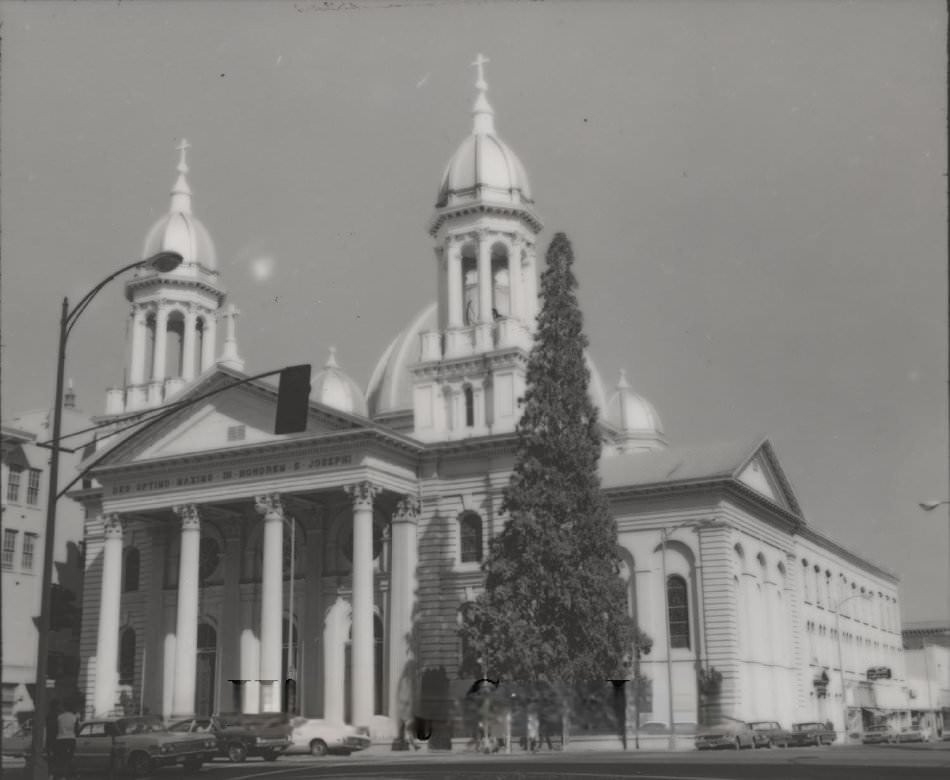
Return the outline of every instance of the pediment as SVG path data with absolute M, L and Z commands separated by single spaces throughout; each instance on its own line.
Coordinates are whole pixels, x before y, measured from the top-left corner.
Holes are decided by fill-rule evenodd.
M 801 510 L 789 483 L 780 466 L 770 443 L 766 440 L 759 445 L 745 462 L 737 469 L 734 478 L 773 503 L 795 514 L 800 514 Z
M 168 418 L 127 434 L 94 457 L 97 467 L 108 466 L 112 467 L 169 458 L 264 444 L 296 438 L 314 436 L 362 427 L 359 419 L 312 401 L 306 433 L 275 435 L 274 429 L 277 401 L 276 389 L 259 383 L 230 388 L 206 398 L 201 397 L 244 377 L 221 373 L 210 377 L 171 401 L 179 403 L 193 397 L 195 404 L 171 413 Z

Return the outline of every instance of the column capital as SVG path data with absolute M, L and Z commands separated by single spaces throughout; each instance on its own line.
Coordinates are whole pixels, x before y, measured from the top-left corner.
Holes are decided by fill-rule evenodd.
M 360 482 L 344 486 L 346 493 L 351 496 L 355 508 L 359 508 L 368 506 L 371 507 L 375 496 L 381 492 L 381 488 L 372 484 L 369 480 L 365 480 Z
M 119 514 L 108 514 L 103 517 L 104 529 L 104 535 L 106 539 L 114 538 L 123 539 L 123 532 L 124 522 L 122 518 Z
M 182 531 L 187 531 L 191 530 L 200 531 L 200 515 L 197 505 L 191 504 L 184 505 L 177 505 L 173 507 L 173 511 L 181 519 Z
M 264 515 L 265 520 L 281 519 L 282 520 L 284 516 L 284 507 L 279 493 L 269 493 L 255 496 L 255 508 L 258 514 Z
M 406 495 L 399 500 L 392 517 L 393 522 L 406 522 L 413 523 L 417 522 L 420 511 L 420 506 L 418 501 L 412 496 Z

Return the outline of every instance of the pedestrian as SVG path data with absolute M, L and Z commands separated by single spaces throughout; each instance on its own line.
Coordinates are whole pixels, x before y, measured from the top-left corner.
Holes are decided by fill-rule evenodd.
M 536 753 L 540 748 L 539 717 L 536 705 L 532 702 L 529 706 L 527 716 L 527 748 L 529 752 Z
M 48 764 L 52 773 L 55 766 L 56 756 L 55 749 L 58 730 L 58 717 L 62 709 L 61 704 L 59 699 L 52 699 L 49 703 L 49 708 L 45 723 L 45 748 Z
M 54 751 L 54 763 L 52 780 L 64 780 L 75 777 L 75 770 L 73 764 L 76 745 L 76 737 L 79 721 L 79 717 L 75 710 L 75 706 L 71 701 L 67 701 L 62 711 L 57 718 L 57 727 Z
M 412 747 L 413 750 L 418 751 L 420 747 L 417 742 L 417 722 L 415 717 L 412 717 L 404 722 L 404 739 L 407 745 Z

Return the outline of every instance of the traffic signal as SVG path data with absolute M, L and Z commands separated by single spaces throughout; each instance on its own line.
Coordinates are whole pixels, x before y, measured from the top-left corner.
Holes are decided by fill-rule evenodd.
M 306 430 L 309 411 L 309 399 L 311 388 L 311 366 L 307 364 L 286 367 L 280 371 L 277 407 L 275 426 L 275 434 L 282 434 L 302 432 Z

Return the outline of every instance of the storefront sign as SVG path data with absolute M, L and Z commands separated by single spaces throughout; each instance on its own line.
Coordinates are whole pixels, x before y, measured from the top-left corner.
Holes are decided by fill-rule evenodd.
M 868 680 L 888 679 L 892 679 L 892 670 L 888 667 L 878 666 L 880 667 L 872 667 L 867 670 L 866 675 Z

